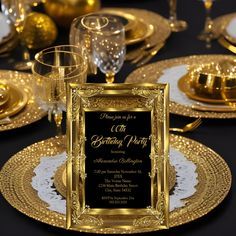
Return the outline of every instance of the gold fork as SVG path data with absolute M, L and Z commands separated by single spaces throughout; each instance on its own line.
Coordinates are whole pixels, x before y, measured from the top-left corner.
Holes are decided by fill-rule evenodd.
M 157 54 L 164 45 L 166 43 L 162 42 L 164 43 L 161 43 L 154 48 L 154 49 L 149 51 L 149 56 L 148 54 L 141 59 L 137 64 L 137 67 L 139 67 L 146 64 L 147 63 Z
M 170 131 L 183 133 L 185 132 L 189 132 L 194 130 L 199 127 L 202 122 L 201 118 L 199 118 L 197 119 L 191 123 L 190 123 L 186 125 L 182 128 L 169 128 Z
M 152 48 L 147 50 L 143 50 L 140 54 L 139 56 L 132 60 L 131 61 L 130 63 L 133 64 L 140 63 L 140 61 L 141 61 L 147 57 L 151 56 L 149 57 L 152 57 L 150 59 L 154 56 L 155 56 L 158 51 L 163 47 L 164 43 L 165 42 L 162 42 L 157 44 Z

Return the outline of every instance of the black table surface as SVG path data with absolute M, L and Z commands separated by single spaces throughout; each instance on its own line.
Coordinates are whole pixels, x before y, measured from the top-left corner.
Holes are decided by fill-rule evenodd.
M 183 134 L 185 136 L 205 144 L 223 157 L 229 166 L 232 172 L 233 180 L 231 191 L 223 202 L 204 217 L 187 224 L 174 228 L 165 231 L 149 233 L 154 235 L 189 235 L 193 236 L 226 235 L 235 235 L 236 227 L 235 221 L 236 213 L 236 200 L 235 169 L 236 159 L 234 146 L 236 146 L 236 123 L 235 119 L 204 119 L 202 124 L 195 132 Z M 203 3 L 199 0 L 178 0 L 177 17 L 187 21 L 189 26 L 186 31 L 178 33 L 173 33 L 167 41 L 166 46 L 151 60 L 153 62 L 171 58 L 199 54 L 232 54 L 214 41 L 211 49 L 206 49 L 205 44 L 197 39 L 197 36 L 202 29 L 204 24 L 205 12 L 203 7 Z M 56 228 L 36 221 L 22 214 L 9 205 L 0 193 L 0 235 L 5 236 L 27 235 L 41 236 L 64 235 L 79 235 L 80 233 L 71 232 Z M 10 157 L 24 148 L 36 142 L 52 137 L 55 133 L 54 127 L 49 123 L 46 117 L 39 121 L 27 126 L 21 128 L 0 133 L 0 168 Z M 147 9 L 158 13 L 165 17 L 168 17 L 168 7 L 167 0 L 102 0 L 103 7 L 127 7 Z M 233 12 L 236 12 L 236 0 L 216 0 L 213 5 L 212 16 L 215 17 Z M 17 48 L 9 58 L 0 58 L 0 69 L 13 69 L 14 61 L 20 58 L 19 48 Z M 194 119 L 175 115 L 171 115 L 170 120 L 171 127 L 184 125 Z M 136 68 L 126 62 L 122 69 L 117 76 L 117 82 L 123 82 L 127 75 Z M 59 36 L 55 44 L 68 43 L 68 30 L 63 29 L 59 29 Z M 104 81 L 103 76 L 99 75 L 98 81 Z

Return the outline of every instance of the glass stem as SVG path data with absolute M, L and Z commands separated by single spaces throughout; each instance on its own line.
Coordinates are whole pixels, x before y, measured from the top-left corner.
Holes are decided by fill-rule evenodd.
M 210 32 L 212 29 L 212 23 L 211 14 L 212 4 L 212 0 L 207 0 L 205 1 L 204 2 L 204 3 L 206 11 L 206 15 L 205 30 L 206 32 Z
M 23 51 L 23 61 L 30 61 L 30 54 L 28 49 L 24 43 L 20 44 L 22 45 Z
M 177 18 L 176 11 L 177 0 L 169 0 L 169 20 L 174 21 L 176 21 Z
M 109 83 L 113 83 L 115 79 L 115 74 L 112 72 L 108 72 L 110 73 L 106 73 L 106 82 Z
M 53 113 L 54 117 L 54 119 L 56 126 L 56 135 L 58 136 L 62 135 L 62 126 L 61 128 L 63 116 L 62 115 L 62 111 L 56 106 Z

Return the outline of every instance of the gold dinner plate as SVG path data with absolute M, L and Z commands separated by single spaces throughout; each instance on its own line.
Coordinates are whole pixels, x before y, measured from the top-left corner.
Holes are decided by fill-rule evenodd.
M 191 85 L 191 79 L 189 75 L 188 74 L 179 79 L 178 84 L 178 88 L 184 93 L 191 99 L 201 102 L 213 104 L 225 104 L 225 102 L 223 99 L 219 99 L 213 98 L 204 94 L 196 93 L 194 89 Z
M 52 211 L 48 209 L 48 205 L 39 198 L 36 191 L 31 186 L 32 177 L 35 175 L 33 171 L 39 165 L 41 156 L 53 156 L 64 151 L 62 148 L 67 140 L 60 138 L 52 138 L 47 140 L 36 143 L 22 150 L 9 159 L 0 172 L 0 189 L 5 199 L 15 208 L 26 215 L 40 221 L 56 227 L 66 228 L 66 216 Z M 184 154 L 187 159 L 193 162 L 197 166 L 198 179 L 199 183 L 196 187 L 196 193 L 185 200 L 185 206 L 174 210 L 170 214 L 170 227 L 178 226 L 195 220 L 205 215 L 221 203 L 230 190 L 232 177 L 230 170 L 223 158 L 209 148 L 193 140 L 180 136 L 174 135 L 170 135 L 170 145 Z M 105 228 L 102 232 L 98 229 L 84 229 L 79 231 L 95 233 L 138 233 L 158 230 L 158 228 L 153 227 L 149 228 L 136 229 L 132 231 L 124 228 Z
M 104 8 L 104 9 L 109 11 L 110 10 L 119 12 L 123 12 L 129 14 L 133 16 L 137 19 L 135 23 L 136 23 L 134 27 L 130 30 L 126 32 L 126 43 L 127 45 L 131 45 L 143 42 L 146 44 L 153 46 L 161 43 L 165 42 L 168 37 L 169 37 L 171 33 L 171 29 L 169 25 L 168 20 L 163 17 L 160 15 L 154 12 L 142 9 L 130 8 Z M 132 52 L 139 49 L 139 46 L 135 49 L 127 51 L 127 55 L 131 52 Z
M 25 106 L 27 103 L 28 98 L 26 92 L 23 90 L 11 84 L 7 84 L 9 88 L 9 98 L 7 102 L 3 105 L 0 108 L 0 119 L 3 119 L 7 117 L 10 117 L 16 114 L 22 110 Z
M 197 64 L 208 64 L 213 62 L 217 63 L 224 60 L 234 60 L 235 58 L 234 56 L 226 55 L 195 55 L 191 56 L 177 58 L 164 60 L 143 66 L 133 71 L 126 79 L 125 83 L 138 83 L 140 82 L 157 83 L 162 74 L 164 70 L 177 66 L 184 65 L 187 67 L 193 67 Z M 191 105 L 187 105 L 180 103 L 175 102 L 170 100 L 170 112 L 178 115 L 191 117 L 226 119 L 232 118 L 236 118 L 236 112 L 232 111 L 232 112 L 226 111 L 228 112 L 202 111 L 192 109 Z M 167 79 L 171 80 L 171 76 Z
M 126 33 L 126 45 L 132 45 L 141 42 L 152 35 L 154 32 L 154 26 L 152 24 L 148 24 L 143 20 L 138 20 L 135 28 L 133 29 L 135 30 L 131 30 Z
M 120 10 L 118 10 L 111 8 L 103 8 L 103 9 L 98 12 L 100 12 L 115 16 L 116 17 L 118 17 L 124 26 L 126 32 L 134 28 L 137 22 L 137 18 L 133 15 L 124 11 Z
M 11 122 L 7 124 L 0 125 L 0 132 L 9 130 L 25 126 L 39 120 L 40 119 L 46 115 L 46 112 L 40 108 L 36 101 L 36 99 L 34 95 L 33 90 L 34 79 L 32 74 L 15 71 L 5 70 L 0 70 L 0 81 L 7 84 L 9 83 L 14 86 L 23 93 L 28 95 L 27 103 L 22 110 L 13 116 L 11 118 Z
M 126 45 L 132 45 L 141 42 L 152 35 L 154 32 L 154 26 L 148 20 L 141 17 L 136 16 L 136 14 L 129 11 L 131 9 L 127 8 L 104 8 L 100 11 L 102 12 L 114 15 L 115 15 L 122 18 L 121 19 L 125 27 L 126 32 L 125 37 L 126 35 Z

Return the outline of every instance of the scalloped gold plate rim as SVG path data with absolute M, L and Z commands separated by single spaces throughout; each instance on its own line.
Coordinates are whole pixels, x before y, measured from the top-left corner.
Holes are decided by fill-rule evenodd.
M 209 148 L 193 140 L 180 136 L 174 135 L 170 135 L 170 145 L 184 154 L 187 159 L 195 163 L 197 170 L 199 183 L 196 187 L 196 193 L 185 200 L 185 206 L 177 209 L 170 213 L 170 227 L 174 227 L 180 225 L 193 221 L 205 215 L 221 203 L 230 190 L 232 178 L 230 170 L 227 164 L 219 155 Z M 13 156 L 3 167 L 0 173 L 0 189 L 5 199 L 15 208 L 26 215 L 37 220 L 56 227 L 66 228 L 66 216 L 49 210 L 46 203 L 39 199 L 37 192 L 31 187 L 31 182 L 34 175 L 33 171 L 39 163 L 42 156 L 53 156 L 62 152 L 62 144 L 65 144 L 65 139 L 56 137 L 36 143 L 24 149 Z M 95 229 L 89 229 L 77 230 L 82 232 L 99 233 L 110 233 L 114 234 L 121 233 L 137 233 L 155 231 L 159 229 L 153 227 L 151 228 L 144 228 L 131 231 L 124 229 L 119 229 L 107 228 L 102 231 Z
M 44 117 L 47 113 L 39 107 L 39 106 L 36 101 L 36 99 L 33 92 L 33 82 L 34 78 L 32 74 L 17 71 L 5 70 L 0 70 L 0 80 L 4 83 L 9 83 L 9 82 L 18 88 L 23 91 L 28 95 L 28 99 L 27 103 L 24 108 L 20 112 L 15 115 L 11 117 L 11 122 L 7 124 L 1 125 L 0 126 L 0 132 L 10 130 L 17 128 L 19 128 L 37 121 Z
M 7 83 L 7 85 L 9 88 L 9 98 L 7 102 L 3 105 L 0 108 L 0 119 L 3 119 L 7 117 L 11 117 L 11 116 L 15 115 L 23 109 L 27 103 L 28 99 L 27 93 L 23 90 L 21 90 L 15 86 L 9 83 Z

